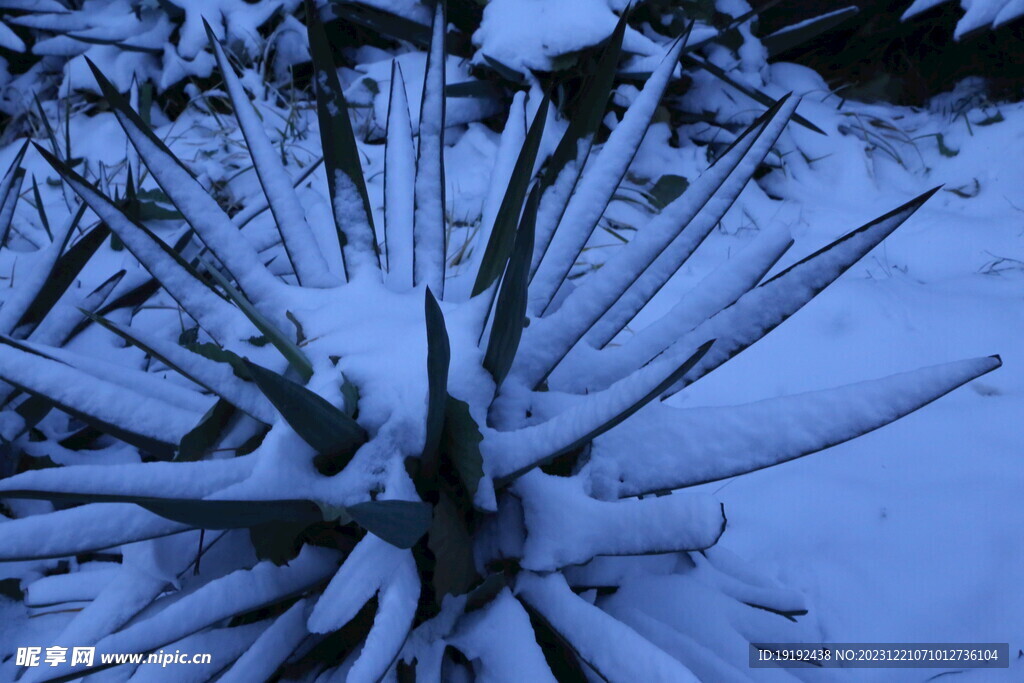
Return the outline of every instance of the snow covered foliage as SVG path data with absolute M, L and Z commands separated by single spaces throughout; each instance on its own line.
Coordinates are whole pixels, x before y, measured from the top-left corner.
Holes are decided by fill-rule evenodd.
M 964 36 L 979 30 L 998 28 L 1018 19 L 1024 15 L 1024 3 L 1019 0 L 960 0 L 960 5 L 964 11 L 964 16 L 958 21 L 953 37 L 958 40 Z M 904 20 L 910 19 L 948 0 L 915 0 L 902 15 Z
M 30 609 L 72 606 L 46 642 L 121 653 L 177 648 L 216 653 L 220 680 L 460 680 L 729 680 L 742 678 L 748 643 L 821 640 L 801 596 L 759 576 L 715 544 L 729 526 L 722 504 L 696 486 L 815 453 L 889 424 L 1000 365 L 998 357 L 979 357 L 823 391 L 730 407 L 673 409 L 660 401 L 702 379 L 784 322 L 912 216 L 933 192 L 896 207 L 767 278 L 792 241 L 784 233 L 769 232 L 637 335 L 620 334 L 702 244 L 795 118 L 796 98 L 775 99 L 718 155 L 712 166 L 586 278 L 569 275 L 626 176 L 687 43 L 670 42 L 606 141 L 596 142 L 629 31 L 620 18 L 582 95 L 583 108 L 551 150 L 542 145 L 551 105 L 544 95 L 521 96 L 505 133 L 486 225 L 467 254 L 448 243 L 444 158 L 447 19 L 440 5 L 434 11 L 416 126 L 396 63 L 386 118 L 383 221 L 375 219 L 348 108 L 322 26 L 308 13 L 318 121 L 331 210 L 321 226 L 311 217 L 213 27 L 204 29 L 262 190 L 262 200 L 230 217 L 96 64 L 86 63 L 147 174 L 159 186 L 164 213 L 143 218 L 138 180 L 130 172 L 122 197 L 85 178 L 74 160 L 36 145 L 69 190 L 69 216 L 57 226 L 40 208 L 38 228 L 19 226 L 21 267 L 0 308 L 1 482 L 0 561 L 16 564 Z M 22 177 L 23 149 L 0 182 L 0 223 L 6 244 Z M 267 207 L 277 239 L 258 250 L 237 217 Z M 102 248 L 111 266 L 103 285 L 86 295 L 69 285 Z M 32 669 L 21 681 L 55 680 L 77 673 L 65 665 Z M 58 561 L 69 570 L 61 579 L 45 575 Z M 19 673 L 10 658 L 0 669 L 5 680 Z

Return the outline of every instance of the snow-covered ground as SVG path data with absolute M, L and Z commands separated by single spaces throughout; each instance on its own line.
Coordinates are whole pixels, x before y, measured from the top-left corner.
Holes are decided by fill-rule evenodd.
M 1024 642 L 1024 466 L 1024 345 L 1024 105 L 972 103 L 970 83 L 936 100 L 928 111 L 847 103 L 809 91 L 799 111 L 826 130 L 839 125 L 863 129 L 892 149 L 863 152 L 864 146 L 854 135 L 821 137 L 790 124 L 790 132 L 810 157 L 822 157 L 786 178 L 774 177 L 766 185 L 784 201 L 776 220 L 789 220 L 795 243 L 780 268 L 877 215 L 938 184 L 945 186 L 906 225 L 787 323 L 683 396 L 686 405 L 725 405 L 837 385 L 958 358 L 1000 353 L 1004 367 L 897 423 L 817 455 L 706 488 L 726 503 L 730 523 L 721 544 L 807 595 L 829 642 L 1008 642 L 1015 665 L 1009 672 L 976 671 L 970 680 L 1021 680 Z M 924 680 L 940 671 L 923 669 L 864 669 L 850 672 L 853 681 Z M 815 79 L 799 66 L 780 65 L 773 75 L 785 86 L 807 91 Z M 731 238 L 721 235 L 704 249 L 709 261 L 725 258 Z M 741 202 L 724 223 L 727 231 L 748 223 Z M 745 198 L 754 202 L 757 191 L 748 187 Z

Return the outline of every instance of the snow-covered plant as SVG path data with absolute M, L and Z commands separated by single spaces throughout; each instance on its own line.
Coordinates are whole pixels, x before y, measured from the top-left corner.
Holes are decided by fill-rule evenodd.
M 174 246 L 49 151 L 36 149 L 170 297 L 165 317 L 127 316 L 101 293 L 81 308 L 93 321 L 76 346 L 63 344 L 83 321 L 65 308 L 32 305 L 62 272 L 50 266 L 60 255 L 80 215 L 35 255 L 40 276 L 19 279 L 0 308 L 0 377 L 4 382 L 4 458 L 18 458 L 20 473 L 0 481 L 0 493 L 14 518 L 0 523 L 0 559 L 35 568 L 24 599 L 34 609 L 72 605 L 47 643 L 117 652 L 213 652 L 207 675 L 221 681 L 296 680 L 457 680 L 461 673 L 492 680 L 731 680 L 743 677 L 749 641 L 791 640 L 806 609 L 799 594 L 775 586 L 714 546 L 728 526 L 720 503 L 693 487 L 793 460 L 886 425 L 999 365 L 998 357 L 966 360 L 824 391 L 722 408 L 676 408 L 661 401 L 702 378 L 782 323 L 910 217 L 932 193 L 915 198 L 765 279 L 792 242 L 783 229 L 767 231 L 659 319 L 630 336 L 622 331 L 711 233 L 790 121 L 797 102 L 784 98 L 762 114 L 703 174 L 595 271 L 573 284 L 566 278 L 631 164 L 681 54 L 682 42 L 673 43 L 606 142 L 591 155 L 625 32 L 620 23 L 559 145 L 534 176 L 548 104 L 541 103 L 508 176 L 500 208 L 458 273 L 450 272 L 444 197 L 444 12 L 435 11 L 416 141 L 398 69 L 388 115 L 383 224 L 375 223 L 346 105 L 324 34 L 315 20 L 309 26 L 320 130 L 333 214 L 332 243 L 324 247 L 219 40 L 210 40 L 292 272 L 283 280 L 273 276 L 261 254 L 99 70 L 94 75 L 138 155 L 189 227 Z M 51 680 L 96 671 L 66 666 L 32 668 L 20 680 Z M 48 558 L 70 558 L 60 571 L 40 576 Z M 2 677 L 17 675 L 10 659 Z
M 1024 5 L 1016 0 L 960 0 L 960 5 L 964 11 L 964 15 L 958 20 L 953 39 L 959 40 L 966 35 L 987 29 L 996 29 L 1015 21 L 1024 15 Z M 904 12 L 901 18 L 908 20 L 948 0 L 915 0 Z
M 208 78 L 214 70 L 214 57 L 207 49 L 204 20 L 209 22 L 216 35 L 249 63 L 273 57 L 275 70 L 286 74 L 289 67 L 306 58 L 305 29 L 294 15 L 300 0 L 89 0 L 0 0 L 0 9 L 5 15 L 0 24 L 0 46 L 13 51 L 30 53 L 38 62 L 20 79 L 18 91 L 39 92 L 57 83 L 64 97 L 77 88 L 89 88 L 93 84 L 84 60 L 96 62 L 123 92 L 133 82 L 154 87 L 159 94 L 187 79 Z M 4 108 L 10 115 L 21 112 L 32 102 L 8 102 Z M 24 39 L 12 29 L 19 28 Z

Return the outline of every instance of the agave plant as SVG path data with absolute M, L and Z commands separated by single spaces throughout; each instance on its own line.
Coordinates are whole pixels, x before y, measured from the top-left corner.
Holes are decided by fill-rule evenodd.
M 24 586 L 30 608 L 75 606 L 47 643 L 117 652 L 212 652 L 213 664 L 189 672 L 219 680 L 448 680 L 469 674 L 487 680 L 741 680 L 749 641 L 793 640 L 807 610 L 800 595 L 755 574 L 715 545 L 727 527 L 723 506 L 695 486 L 791 461 L 886 425 L 999 365 L 997 356 L 961 361 L 834 389 L 723 408 L 676 408 L 661 401 L 695 383 L 787 319 L 912 215 L 931 193 L 898 207 L 765 280 L 792 242 L 784 229 L 767 231 L 678 302 L 666 316 L 631 335 L 622 332 L 712 231 L 787 126 L 798 103 L 789 97 L 775 102 L 705 172 L 594 272 L 572 284 L 567 277 L 633 160 L 684 46 L 675 41 L 606 142 L 594 144 L 625 32 L 620 22 L 582 99 L 586 104 L 534 177 L 548 106 L 542 101 L 503 185 L 500 207 L 457 272 L 451 272 L 444 199 L 444 8 L 437 6 L 416 139 L 397 68 L 388 113 L 383 225 L 376 225 L 346 105 L 321 25 L 308 13 L 318 115 L 338 249 L 323 249 L 244 88 L 214 35 L 209 38 L 289 263 L 288 277 L 274 277 L 262 255 L 97 68 L 94 74 L 130 142 L 189 228 L 173 247 L 53 153 L 36 148 L 95 214 L 196 327 L 170 335 L 166 318 L 128 317 L 108 285 L 75 316 L 55 305 L 60 267 L 17 284 L 0 310 L 5 458 L 19 458 L 21 472 L 0 481 L 0 495 L 19 516 L 0 523 L 0 560 L 74 559 Z M 68 258 L 92 232 L 61 255 L 80 213 L 37 256 L 45 264 Z M 67 680 L 97 671 L 63 665 L 28 670 L 21 680 Z M 86 327 L 103 352 L 64 343 Z M 51 501 L 43 511 L 23 499 Z

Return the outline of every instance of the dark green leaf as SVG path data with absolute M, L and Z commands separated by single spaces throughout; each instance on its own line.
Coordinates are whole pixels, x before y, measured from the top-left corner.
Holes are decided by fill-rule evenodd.
M 330 4 L 334 16 L 370 29 L 379 34 L 391 38 L 409 42 L 420 48 L 428 47 L 430 40 L 430 27 L 408 19 L 399 15 L 376 8 L 361 4 L 335 1 Z
M 487 576 L 482 583 L 473 589 L 469 594 L 464 608 L 466 613 L 475 611 L 484 607 L 500 594 L 502 590 L 508 587 L 508 580 L 504 574 L 500 573 L 495 573 Z
M 501 98 L 502 94 L 501 90 L 489 81 L 475 80 L 468 81 L 446 85 L 445 92 L 446 97 L 469 97 L 483 99 L 497 99 Z
M 435 558 L 435 565 L 433 575 L 433 584 L 436 597 L 439 601 L 445 594 L 461 595 L 467 592 L 478 580 L 473 553 L 473 542 L 457 507 L 443 491 L 433 509 L 433 515 L 427 543 Z
M 312 391 L 278 374 L 246 360 L 246 366 L 252 379 L 300 437 L 316 450 L 317 454 L 326 458 L 335 471 L 343 469 L 355 453 L 367 440 L 367 434 L 351 417 Z
M 53 240 L 53 236 L 45 209 L 41 197 L 36 179 L 34 174 L 32 178 L 33 196 L 33 200 L 36 206 L 37 211 L 39 215 L 41 224 L 51 241 Z
M 422 502 L 395 500 L 380 500 L 362 503 L 347 507 L 346 511 L 358 525 L 390 544 L 400 548 L 411 548 L 429 529 L 432 519 L 431 506 Z
M 313 375 L 312 365 L 298 346 L 262 314 L 255 307 L 245 296 L 230 283 L 226 277 L 213 267 L 208 267 L 207 271 L 210 275 L 225 291 L 230 299 L 235 302 L 245 315 L 253 324 L 279 351 L 304 381 L 308 381 Z
M 450 346 L 443 313 L 428 286 L 425 293 L 425 311 L 427 342 L 427 350 L 428 398 L 426 424 L 426 440 L 420 464 L 420 473 L 424 480 L 428 482 L 435 480 L 438 470 L 438 450 L 444 425 L 447 405 L 447 386 L 450 358 Z
M 19 320 L 15 328 L 27 324 L 36 324 L 43 319 L 75 280 L 110 232 L 104 223 L 92 229 L 56 260 L 49 275 Z M 72 224 L 67 236 L 68 240 L 84 214 L 87 207 L 83 202 L 79 207 L 72 220 Z
M 185 345 L 186 349 L 213 361 L 226 363 L 230 365 L 235 375 L 241 379 L 250 380 L 251 376 L 243 358 L 234 353 L 209 342 Z M 157 354 L 149 347 L 140 343 L 135 337 L 130 338 L 126 336 L 123 329 L 104 320 L 96 320 L 120 336 L 125 337 L 127 341 L 137 346 L 185 376 L 190 376 L 184 370 L 176 367 L 165 358 Z
M 477 424 L 471 416 L 468 404 L 449 395 L 447 399 L 444 429 L 441 442 L 441 450 L 457 472 L 468 493 L 470 501 L 475 496 L 480 480 L 484 474 L 480 446 L 482 435 Z
M 218 399 L 202 418 L 197 425 L 181 439 L 175 459 L 183 461 L 193 461 L 201 459 L 205 454 L 207 450 L 214 446 L 235 413 L 235 408 L 229 403 L 223 399 Z
M 487 290 L 501 275 L 508 263 L 516 235 L 516 226 L 520 221 L 520 216 L 531 179 L 545 124 L 550 98 L 546 94 L 537 111 L 515 165 L 507 188 L 493 225 L 480 265 L 472 292 L 473 297 Z M 527 269 L 532 255 L 532 243 L 531 252 L 527 257 Z
M 752 87 L 740 83 L 728 75 L 724 70 L 713 64 L 683 53 L 680 59 L 686 66 L 701 68 L 752 99 L 767 107 L 775 106 L 778 102 L 766 94 Z M 814 132 L 826 136 L 825 132 L 802 116 L 794 113 L 792 117 L 793 121 Z
M 342 203 L 350 192 L 345 188 L 337 188 L 338 173 L 342 173 L 355 188 L 361 199 L 364 223 L 373 233 L 373 217 L 354 133 L 329 43 L 317 10 L 312 0 L 307 0 L 306 6 L 307 28 L 314 71 L 313 83 L 317 104 L 317 112 L 329 192 L 331 196 L 339 242 L 343 249 L 350 243 L 345 231 L 346 227 L 338 222 L 340 217 L 348 215 L 354 207 Z M 380 256 L 376 241 L 371 234 L 371 239 L 379 268 Z
M 761 39 L 762 43 L 767 50 L 769 58 L 801 45 L 838 26 L 859 13 L 858 6 L 848 6 L 819 16 L 801 23 L 797 26 L 787 26 Z
M 491 374 L 496 384 L 500 386 L 510 369 L 518 349 L 526 319 L 530 263 L 533 255 L 536 218 L 540 195 L 539 186 L 535 186 L 528 199 L 515 238 L 515 243 L 502 280 L 495 307 L 494 316 L 483 365 Z
M 678 175 L 670 174 L 665 174 L 659 178 L 649 192 L 653 204 L 656 209 L 661 210 L 670 204 L 676 199 L 683 194 L 689 184 L 686 178 Z

